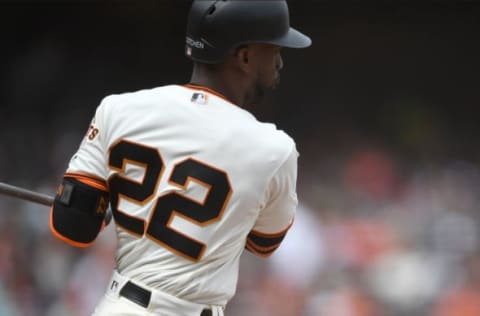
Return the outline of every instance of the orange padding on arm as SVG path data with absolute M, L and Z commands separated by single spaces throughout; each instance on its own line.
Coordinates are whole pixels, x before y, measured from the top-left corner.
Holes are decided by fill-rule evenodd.
M 95 188 L 103 191 L 108 192 L 108 188 L 106 183 L 107 182 L 101 179 L 90 175 L 79 173 L 65 173 L 64 177 L 67 178 L 73 178 L 85 184 Z
M 49 223 L 50 229 L 53 235 L 60 240 L 72 246 L 81 248 L 85 248 L 90 246 L 94 243 L 93 242 L 89 243 L 83 243 L 72 240 L 60 234 L 55 228 L 53 222 L 53 207 L 51 207 L 50 212 L 50 219 Z

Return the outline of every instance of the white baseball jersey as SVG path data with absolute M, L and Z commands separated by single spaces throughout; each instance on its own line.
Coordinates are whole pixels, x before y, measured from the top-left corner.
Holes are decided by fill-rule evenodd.
M 237 281 L 239 258 L 244 248 L 260 255 L 269 255 L 277 248 L 293 221 L 297 200 L 296 194 L 297 152 L 293 140 L 273 124 L 259 123 L 252 114 L 233 104 L 217 93 L 204 87 L 189 85 L 183 86 L 171 85 L 148 90 L 106 97 L 98 108 L 87 135 L 70 162 L 67 173 L 102 179 L 108 186 L 118 239 L 116 258 L 117 269 L 123 275 L 140 283 L 191 302 L 224 305 L 234 294 Z

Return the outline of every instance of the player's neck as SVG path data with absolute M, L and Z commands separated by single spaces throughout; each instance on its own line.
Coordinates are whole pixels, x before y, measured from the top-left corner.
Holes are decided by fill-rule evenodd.
M 206 67 L 195 67 L 190 80 L 190 84 L 202 86 L 213 90 L 222 95 L 231 102 L 238 106 L 243 107 L 245 100 L 245 93 L 243 92 L 242 85 L 238 80 L 233 80 L 231 76 L 229 76 L 222 72 L 213 72 L 210 70 L 204 68 Z
M 228 86 L 222 84 L 218 84 L 214 82 L 210 81 L 194 80 L 192 80 L 188 83 L 192 85 L 202 86 L 214 91 L 223 96 L 229 101 L 232 103 L 241 107 L 244 103 L 243 98 L 238 95 L 233 91 L 230 89 L 228 89 Z

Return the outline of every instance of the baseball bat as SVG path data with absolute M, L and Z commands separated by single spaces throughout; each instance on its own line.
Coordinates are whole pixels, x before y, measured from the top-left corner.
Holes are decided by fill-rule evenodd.
M 1 194 L 28 201 L 43 205 L 50 207 L 53 205 L 54 197 L 49 195 L 36 192 L 5 183 L 0 182 L 0 194 Z M 105 222 L 107 226 L 112 218 L 112 213 L 109 207 L 105 215 Z
M 54 199 L 52 196 L 36 192 L 26 189 L 15 186 L 1 182 L 0 183 L 0 194 L 1 194 L 28 201 L 47 206 L 52 206 Z

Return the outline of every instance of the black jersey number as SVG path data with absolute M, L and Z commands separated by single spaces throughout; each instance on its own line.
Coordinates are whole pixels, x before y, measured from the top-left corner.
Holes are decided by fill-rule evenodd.
M 135 204 L 143 205 L 153 199 L 164 170 L 164 162 L 157 149 L 128 141 L 123 140 L 113 145 L 110 151 L 109 164 L 111 169 L 118 172 L 109 179 L 112 212 L 116 223 L 125 230 L 137 236 L 145 235 L 169 250 L 188 259 L 196 261 L 201 258 L 206 248 L 205 244 L 171 227 L 171 223 L 177 215 L 199 226 L 205 226 L 220 220 L 224 209 L 227 204 L 232 191 L 227 174 L 223 171 L 192 158 L 185 159 L 175 165 L 168 180 L 171 185 L 181 188 L 187 188 L 191 180 L 208 189 L 204 201 L 198 201 L 176 192 L 172 191 L 158 197 L 148 222 L 141 218 L 130 215 L 119 209 L 119 202 L 121 198 Z M 127 169 L 127 164 L 140 167 L 143 172 L 142 181 L 127 178 L 121 175 Z

